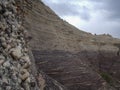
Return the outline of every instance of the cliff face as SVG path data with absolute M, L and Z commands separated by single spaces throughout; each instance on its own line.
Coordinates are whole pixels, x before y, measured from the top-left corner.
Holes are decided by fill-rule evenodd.
M 30 4 L 28 0 L 0 0 L 0 90 L 45 90 L 66 90 L 63 86 L 56 81 L 48 77 L 48 76 L 41 72 L 38 73 L 36 69 L 34 58 L 31 51 L 28 46 L 28 38 L 27 33 L 23 25 L 24 25 L 24 14 L 26 13 L 26 9 L 28 8 Z
M 66 22 L 62 20 L 48 7 L 44 5 L 41 1 L 35 0 L 31 0 L 31 4 L 28 5 L 26 10 L 25 17 L 25 26 L 26 30 L 28 30 L 29 34 L 32 39 L 30 43 L 30 46 L 34 55 L 38 70 L 41 71 L 41 70 L 54 79 L 59 82 L 70 90 L 119 90 L 120 88 L 120 69 L 119 71 L 120 65 L 120 40 L 112 37 L 113 36 L 107 35 L 93 35 L 89 33 L 79 30 L 73 26 Z M 60 89 L 56 89 L 54 90 L 58 90 Z
M 66 22 L 62 20 L 48 7 L 44 5 L 41 1 L 37 0 L 1 0 L 0 3 L 0 90 L 119 90 L 120 88 L 120 69 L 119 71 L 120 65 L 120 40 L 112 37 L 109 35 L 93 35 L 89 33 L 84 32 L 78 29 Z M 30 48 L 28 46 L 28 42 L 31 38 Z M 28 30 L 29 34 L 25 31 Z

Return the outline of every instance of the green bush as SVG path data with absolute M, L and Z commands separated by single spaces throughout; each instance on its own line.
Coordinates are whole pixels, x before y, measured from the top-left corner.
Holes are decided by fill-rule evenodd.
M 107 73 L 103 72 L 100 74 L 103 79 L 108 83 L 111 84 L 112 83 L 112 79 L 110 75 Z

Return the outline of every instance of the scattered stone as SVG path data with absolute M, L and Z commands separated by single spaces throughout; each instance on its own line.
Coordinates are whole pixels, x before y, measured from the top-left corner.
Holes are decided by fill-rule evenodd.
M 6 58 L 2 55 L 0 55 L 0 59 L 4 59 Z
M 7 48 L 7 43 L 5 42 L 3 42 L 2 45 L 4 48 Z
M 2 80 L 4 83 L 8 84 L 8 82 L 7 78 L 4 77 Z
M 18 47 L 11 49 L 11 53 L 12 57 L 16 60 L 20 59 L 21 55 L 22 57 L 21 47 L 19 45 Z
M 7 61 L 2 65 L 5 67 L 10 67 L 11 66 L 9 61 Z
M 22 67 L 23 68 L 27 69 L 27 67 L 28 69 L 31 64 L 29 56 L 24 56 L 20 58 L 26 62 Z
M 6 11 L 4 14 L 5 16 L 12 15 L 12 12 Z
M 26 69 L 22 69 L 21 72 L 21 77 L 22 81 L 24 81 L 29 77 L 29 73 Z
M 5 38 L 4 37 L 0 37 L 1 42 L 5 42 Z
M 8 44 L 6 48 L 7 51 L 12 47 Z
M 31 62 L 29 57 L 28 54 L 27 44 L 25 38 L 25 34 L 24 29 L 25 30 L 22 25 L 23 23 L 23 16 L 24 10 L 22 10 L 24 5 L 23 4 L 24 0 L 1 0 L 0 3 L 0 90 L 39 90 L 37 89 L 31 89 L 30 81 L 31 83 L 30 69 Z M 22 61 L 21 59 L 22 56 Z
M 1 65 L 6 61 L 2 59 L 1 59 L 0 61 L 0 65 Z
M 25 81 L 25 82 L 30 83 L 31 81 L 29 76 Z

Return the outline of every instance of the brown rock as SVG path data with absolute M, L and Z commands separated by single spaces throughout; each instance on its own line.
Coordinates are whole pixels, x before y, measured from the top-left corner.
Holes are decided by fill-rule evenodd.
M 22 55 L 23 55 L 21 51 L 21 47 L 19 46 L 10 50 L 11 52 L 12 57 L 16 60 L 20 59 Z
M 22 69 L 21 72 L 21 78 L 24 82 L 29 76 L 29 71 L 28 73 L 27 69 Z
M 3 66 L 6 67 L 10 67 L 11 66 L 9 61 L 5 61 L 7 62 L 4 62 Z
M 6 60 L 0 59 L 0 65 L 2 65 L 5 61 Z

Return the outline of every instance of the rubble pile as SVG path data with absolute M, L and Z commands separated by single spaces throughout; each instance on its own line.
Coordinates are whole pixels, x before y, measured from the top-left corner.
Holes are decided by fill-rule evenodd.
M 22 9 L 19 5 L 25 0 L 0 0 L 0 90 L 31 90 L 33 88 L 32 90 L 37 90 L 34 88 L 35 87 L 34 83 L 32 79 L 35 78 L 29 73 L 31 72 L 30 69 L 31 62 L 28 53 L 28 48 L 26 40 L 25 41 L 26 36 L 26 32 L 22 25 L 23 15 L 19 13 L 22 13 Z

